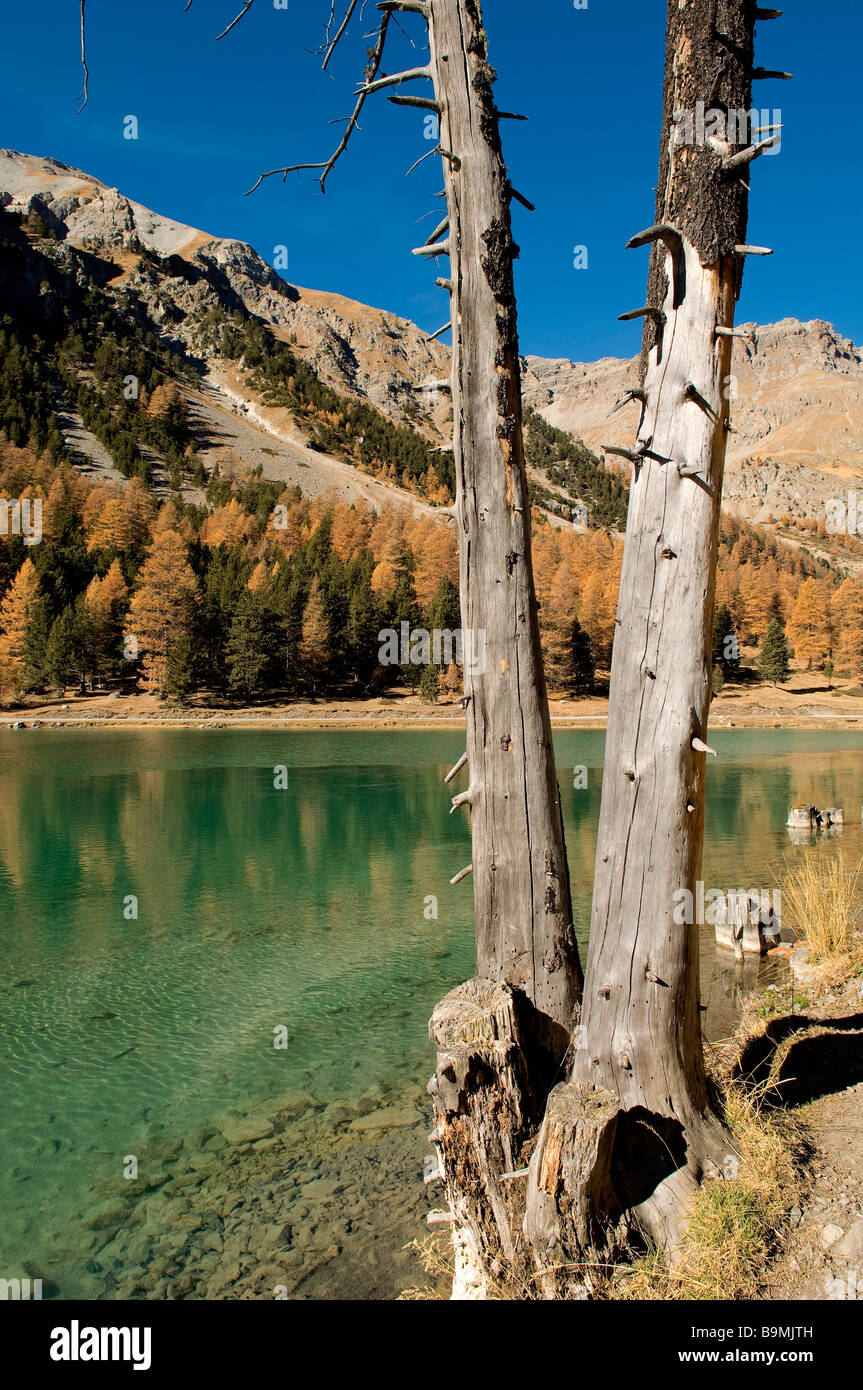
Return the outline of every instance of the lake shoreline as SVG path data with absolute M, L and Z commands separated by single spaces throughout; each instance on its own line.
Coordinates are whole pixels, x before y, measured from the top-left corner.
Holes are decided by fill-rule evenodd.
M 311 698 L 230 705 L 211 692 L 202 692 L 183 707 L 168 707 L 154 694 L 141 691 L 104 691 L 45 699 L 33 697 L 0 713 L 0 727 L 100 728 L 255 729 L 322 731 L 329 729 L 366 732 L 374 729 L 453 732 L 465 729 L 465 715 L 458 696 L 447 696 L 434 706 L 426 705 L 409 689 L 397 689 L 377 696 Z M 762 683 L 730 683 L 711 703 L 709 729 L 733 728 L 762 729 L 771 728 L 821 730 L 863 728 L 863 702 L 859 687 L 845 683 L 834 687 L 819 673 L 797 672 L 782 688 Z M 608 701 L 606 695 L 573 696 L 553 690 L 550 697 L 551 723 L 555 730 L 603 730 L 607 725 Z
M 375 715 L 357 716 L 338 713 L 254 714 L 249 711 L 223 712 L 199 711 L 173 715 L 120 715 L 82 714 L 78 715 L 34 714 L 28 711 L 0 716 L 0 729 L 97 729 L 256 730 L 373 732 L 379 730 L 417 732 L 458 732 L 465 728 L 464 714 L 447 713 L 438 715 L 382 711 Z M 847 730 L 863 731 L 863 717 L 839 713 L 834 715 L 791 713 L 779 718 L 772 714 L 739 714 L 733 719 L 712 720 L 709 724 L 710 731 L 733 729 L 804 729 L 812 731 Z M 551 714 L 553 730 L 603 731 L 607 724 L 607 714 Z
M 296 1299 L 391 1298 L 426 1281 L 418 1260 L 404 1247 L 429 1235 L 425 1217 L 440 1199 L 422 1183 L 430 1123 L 425 1085 L 435 1063 L 427 1026 L 435 1005 L 474 971 L 471 887 L 450 888 L 451 877 L 469 858 L 467 813 L 451 817 L 440 779 L 464 746 L 459 706 L 402 706 L 434 731 L 397 725 L 398 737 L 336 727 L 291 738 L 270 720 L 248 727 L 212 716 L 220 732 L 242 726 L 243 738 L 198 739 L 186 710 L 168 737 L 143 723 L 146 699 L 119 721 L 121 700 L 102 695 L 103 719 L 77 737 L 87 697 L 51 711 L 65 723 L 64 738 L 6 738 L 0 842 L 2 1045 L 6 1062 L 0 1215 L 8 1266 L 55 1283 L 64 1298 L 273 1298 L 277 1286 Z M 772 891 L 785 863 L 805 854 L 784 829 L 788 804 L 843 805 L 848 815 L 842 842 L 824 837 L 824 854 L 861 853 L 863 784 L 859 731 L 774 730 L 712 737 L 704 863 L 704 889 Z M 600 729 L 554 728 L 576 939 L 587 950 L 604 736 Z M 698 920 L 704 1033 L 715 1047 L 731 1037 L 748 993 L 791 1001 L 788 961 L 782 956 L 739 958 L 716 945 L 714 928 Z M 140 1165 L 134 1180 L 123 1171 L 128 1154 Z

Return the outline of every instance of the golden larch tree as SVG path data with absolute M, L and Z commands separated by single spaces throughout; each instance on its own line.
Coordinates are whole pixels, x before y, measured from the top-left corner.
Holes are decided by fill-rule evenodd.
M 863 585 L 859 579 L 847 578 L 833 595 L 831 601 L 831 614 L 834 627 L 836 648 L 835 653 L 838 667 L 857 679 L 863 676 Z
M 330 628 L 321 593 L 319 578 L 313 580 L 303 616 L 302 634 L 299 651 L 302 664 L 315 676 L 320 676 L 326 671 L 329 660 Z
M 811 667 L 826 660 L 830 653 L 832 637 L 831 631 L 829 590 L 818 580 L 809 577 L 801 586 L 796 600 L 793 605 L 787 630 L 787 637 L 798 663 Z
M 28 559 L 23 563 L 0 605 L 0 697 L 5 701 L 18 693 L 25 652 L 25 641 L 27 629 L 40 595 L 38 575 L 32 560 Z
M 130 605 L 127 635 L 137 640 L 139 654 L 143 656 L 142 666 L 149 688 L 163 695 L 169 655 L 176 642 L 189 631 L 194 603 L 197 593 L 197 580 L 188 562 L 185 541 L 176 531 L 162 527 L 155 529 L 153 545 L 139 573 L 138 584 Z

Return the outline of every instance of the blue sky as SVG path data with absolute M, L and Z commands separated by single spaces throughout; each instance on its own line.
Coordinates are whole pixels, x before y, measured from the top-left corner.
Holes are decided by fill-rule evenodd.
M 78 0 L 42 0 L 4 13 L 4 82 L 0 91 L 0 144 L 72 163 L 159 212 L 211 232 L 248 241 L 270 262 L 276 246 L 288 246 L 288 280 L 341 293 L 412 318 L 431 331 L 445 318 L 446 296 L 433 285 L 435 271 L 408 254 L 431 231 L 441 179 L 438 159 L 428 159 L 407 179 L 405 170 L 428 149 L 421 111 L 394 108 L 380 95 L 366 103 L 362 127 L 321 195 L 313 173 L 271 180 L 250 197 L 243 196 L 262 169 L 327 157 L 342 133 L 332 119 L 347 116 L 375 14 L 373 2 L 324 75 L 313 51 L 321 41 L 328 0 L 255 1 L 240 25 L 218 43 L 213 38 L 241 7 L 239 0 L 175 0 L 149 0 L 145 5 L 88 0 L 90 104 L 79 116 Z M 513 209 L 521 252 L 517 276 L 522 351 L 585 360 L 638 351 L 641 324 L 617 324 L 617 314 L 643 303 L 648 252 L 624 251 L 625 239 L 653 220 L 663 62 L 665 0 L 592 0 L 576 11 L 572 0 L 485 0 L 484 10 L 500 108 L 525 113 L 529 123 L 504 123 L 505 151 L 513 183 L 538 207 L 535 214 Z M 768 322 L 785 316 L 826 319 L 858 343 L 863 341 L 863 297 L 858 261 L 861 214 L 858 102 L 863 10 L 859 0 L 832 0 L 819 6 L 786 0 L 784 18 L 758 25 L 757 62 L 794 72 L 794 82 L 759 81 L 754 99 L 759 108 L 782 108 L 783 150 L 753 165 L 749 241 L 775 247 L 775 256 L 749 262 L 738 318 Z M 418 65 L 423 56 L 398 32 L 385 70 Z M 422 21 L 405 15 L 404 30 L 421 46 Z M 139 139 L 123 139 L 124 116 L 138 116 Z M 573 247 L 587 246 L 588 269 L 573 269 Z

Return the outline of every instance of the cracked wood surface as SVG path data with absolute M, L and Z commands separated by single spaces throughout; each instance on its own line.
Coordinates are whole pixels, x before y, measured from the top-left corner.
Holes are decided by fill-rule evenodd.
M 645 394 L 637 437 L 615 637 L 587 975 L 574 1078 L 618 1098 L 622 1112 L 645 1113 L 644 1132 L 632 1149 L 633 1161 L 650 1166 L 648 1129 L 661 1116 L 681 1128 L 683 1147 L 654 1191 L 642 1195 L 639 1219 L 662 1243 L 672 1242 L 679 1211 L 694 1183 L 718 1169 L 727 1137 L 710 1105 L 705 1077 L 698 991 L 698 924 L 677 921 L 675 893 L 693 888 L 700 875 L 704 825 L 705 753 L 692 742 L 704 738 L 709 711 L 713 613 L 720 509 L 729 407 L 727 388 L 733 340 L 716 332 L 732 326 L 743 264 L 733 247 L 746 241 L 747 189 L 714 149 L 682 145 L 674 139 L 674 114 L 699 100 L 736 109 L 749 109 L 755 12 L 751 0 L 717 0 L 709 5 L 669 0 L 667 66 L 655 229 L 632 242 L 653 242 L 647 301 L 656 313 L 646 316 L 641 376 Z
M 524 992 L 536 1009 L 549 1049 L 561 1058 L 568 1042 L 581 982 L 573 930 L 567 865 L 540 644 L 530 548 L 530 514 L 521 425 L 520 370 L 513 280 L 510 188 L 501 150 L 480 6 L 475 0 L 428 0 L 430 67 L 439 105 L 452 278 L 454 444 L 463 629 L 484 634 L 485 669 L 466 673 L 467 736 L 478 976 L 504 981 Z

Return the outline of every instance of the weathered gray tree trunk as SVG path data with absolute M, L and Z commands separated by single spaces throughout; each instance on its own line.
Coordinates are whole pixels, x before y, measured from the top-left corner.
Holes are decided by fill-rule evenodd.
M 466 673 L 468 788 L 462 798 L 470 806 L 478 975 L 507 983 L 527 996 L 546 1026 L 551 1048 L 561 1057 L 570 1038 L 579 981 L 559 795 L 553 753 L 531 562 L 531 518 L 524 458 L 509 185 L 502 155 L 479 0 L 427 0 L 431 71 L 438 103 L 448 218 L 453 348 L 452 376 L 462 628 L 481 637 L 484 669 Z
M 730 1139 L 712 1108 L 705 1075 L 700 1021 L 698 924 L 684 921 L 679 890 L 693 891 L 701 872 L 705 790 L 705 733 L 709 707 L 715 574 L 726 440 L 733 315 L 740 287 L 746 230 L 748 169 L 754 151 L 734 137 L 698 147 L 675 140 L 683 112 L 711 111 L 749 111 L 756 12 L 754 0 L 669 0 L 664 108 L 655 226 L 631 241 L 652 249 L 640 384 L 632 397 L 640 410 L 611 676 L 610 702 L 586 984 L 571 1079 L 555 1091 L 531 1166 L 526 1231 L 541 1266 L 603 1241 L 602 1232 L 622 1214 L 668 1248 L 675 1244 L 688 1199 L 702 1178 L 719 1175 Z
M 453 877 L 453 886 L 473 874 L 477 975 L 441 1001 L 429 1026 L 440 1053 L 429 1090 L 435 1097 L 435 1141 L 450 1208 L 440 1216 L 454 1225 L 457 1292 L 482 1297 L 488 1276 L 521 1257 L 524 1173 L 515 1173 L 539 1130 L 547 1095 L 568 1051 L 580 997 L 581 971 L 573 927 L 560 798 L 556 776 L 531 561 L 531 519 L 524 455 L 510 204 L 513 197 L 502 156 L 480 0 L 381 0 L 382 21 L 343 138 L 329 160 L 268 171 L 257 180 L 302 169 L 320 170 L 321 189 L 347 146 L 369 95 L 396 88 L 393 103 L 437 112 L 448 216 L 415 255 L 450 258 L 450 274 L 437 282 L 451 296 L 452 378 L 441 385 L 452 392 L 462 624 L 465 636 L 466 752 L 446 779 L 449 784 L 467 767 L 467 787 L 453 799 L 453 809 L 470 808 L 473 861 Z M 380 75 L 393 13 L 421 14 L 428 26 L 429 62 L 404 73 Z M 359 3 L 348 0 L 344 21 L 332 38 L 327 27 L 325 68 Z M 434 85 L 434 96 L 401 93 L 403 83 L 426 80 Z
M 439 1050 L 437 1074 L 429 1087 L 435 1096 L 435 1136 L 455 1228 L 456 1292 L 481 1296 L 486 1274 L 514 1264 L 521 1241 L 524 1179 L 500 1176 L 521 1168 L 525 1146 L 535 1137 L 549 1088 L 570 1042 L 582 980 L 573 930 L 567 865 L 531 562 L 531 518 L 524 457 L 509 185 L 502 153 L 479 0 L 412 0 L 408 8 L 426 15 L 444 171 L 447 218 L 422 253 L 448 254 L 453 346 L 452 389 L 462 623 L 468 648 L 483 654 L 477 669 L 465 669 L 467 712 L 467 788 L 453 803 L 470 807 L 477 977 L 449 995 L 435 1011 L 430 1030 Z

